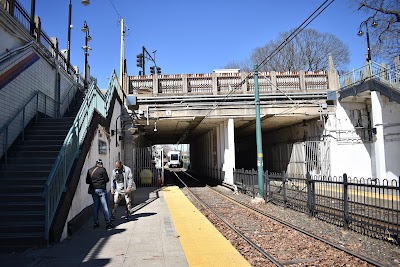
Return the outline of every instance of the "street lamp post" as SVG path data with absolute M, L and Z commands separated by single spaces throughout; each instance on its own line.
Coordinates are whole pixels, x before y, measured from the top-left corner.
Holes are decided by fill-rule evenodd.
M 70 0 L 69 3 L 68 21 L 68 25 L 67 48 L 67 69 L 71 68 L 70 67 L 70 54 L 71 36 L 71 29 L 73 28 L 72 21 L 72 0 Z M 81 3 L 85 6 L 89 5 L 91 1 L 87 0 L 81 0 Z
M 358 34 L 360 36 L 362 36 L 364 33 L 361 29 L 362 26 L 365 26 L 366 30 L 367 48 L 367 61 L 369 64 L 372 59 L 371 54 L 370 39 L 369 35 L 368 22 L 370 19 L 370 18 L 364 21 L 360 24 L 360 28 Z M 376 21 L 373 21 L 371 25 L 373 27 L 377 27 L 377 25 L 378 25 Z
M 84 51 L 85 56 L 84 69 L 84 87 L 86 91 L 88 87 L 88 51 L 92 49 L 88 46 L 88 41 L 90 41 L 92 39 L 89 33 L 89 26 L 88 26 L 86 21 L 84 21 L 84 25 L 81 29 L 84 33 L 85 31 L 85 45 L 81 47 Z

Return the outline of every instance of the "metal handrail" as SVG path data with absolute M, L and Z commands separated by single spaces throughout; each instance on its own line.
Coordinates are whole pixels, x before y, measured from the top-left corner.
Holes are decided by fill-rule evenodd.
M 45 239 L 49 241 L 49 231 L 62 195 L 66 190 L 66 183 L 74 162 L 79 155 L 80 151 L 80 147 L 84 140 L 92 118 L 95 111 L 105 118 L 107 117 L 112 97 L 114 91 L 119 91 L 119 85 L 115 70 L 110 80 L 106 96 L 102 93 L 95 83 L 91 84 L 79 111 L 74 121 L 72 126 L 65 139 L 62 147 L 51 170 L 45 185 L 45 188 L 43 193 L 45 200 Z
M 370 62 L 365 65 L 361 67 L 339 76 L 339 88 L 344 89 L 349 87 L 363 82 L 372 78 L 392 85 L 395 90 L 397 86 L 400 89 L 400 72 L 374 62 Z
M 44 96 L 44 113 L 47 117 L 47 99 L 51 100 L 54 104 L 58 103 L 52 98 L 40 91 L 35 92 L 25 104 L 16 112 L 14 116 L 9 119 L 0 129 L 0 137 L 5 131 L 5 137 L 3 137 L 3 154 L 5 158 L 5 164 L 7 164 L 8 158 L 8 148 L 20 133 L 23 141 L 24 139 L 25 125 L 35 116 L 37 121 L 39 109 L 39 95 Z M 22 112 L 21 130 L 15 137 L 12 142 L 9 142 L 9 129 L 11 124 L 19 117 Z M 27 107 L 33 99 L 36 99 L 36 103 L 35 112 L 30 116 L 26 119 L 26 111 Z
M 9 11 L 18 23 L 30 33 L 31 19 L 29 14 L 25 9 L 18 1 L 14 1 L 14 5 L 11 7 L 14 9 Z M 68 66 L 67 60 L 65 57 L 58 49 L 51 40 L 51 39 L 41 28 L 39 39 L 44 41 L 43 45 L 40 41 L 39 43 L 44 49 L 49 50 L 46 46 L 47 45 L 56 53 L 56 57 L 61 59 L 61 60 L 66 68 L 70 73 L 72 73 L 76 74 L 76 71 L 70 66 Z

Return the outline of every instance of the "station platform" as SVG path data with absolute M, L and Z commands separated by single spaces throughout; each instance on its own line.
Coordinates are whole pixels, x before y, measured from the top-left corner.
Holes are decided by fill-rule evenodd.
M 91 218 L 78 232 L 59 243 L 49 247 L 36 249 L 30 249 L 22 253 L 8 254 L 0 254 L 0 260 L 4 266 L 55 266 L 59 267 L 66 266 L 70 267 L 79 265 L 88 266 L 167 266 L 175 267 L 194 266 L 251 266 L 242 256 L 194 206 L 185 196 L 178 187 L 172 186 L 160 189 L 150 188 L 138 188 L 135 192 L 131 219 L 127 222 L 123 217 L 125 208 L 122 206 L 118 208 L 114 229 L 106 230 L 104 221 L 100 221 L 100 228 L 93 229 L 93 224 Z M 102 212 L 98 217 L 102 219 Z

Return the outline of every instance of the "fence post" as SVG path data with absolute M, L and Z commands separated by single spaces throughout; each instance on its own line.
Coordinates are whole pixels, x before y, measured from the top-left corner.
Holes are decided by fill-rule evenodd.
M 265 198 L 266 202 L 269 202 L 270 200 L 270 182 L 268 174 L 268 170 L 266 170 L 264 174 L 264 178 L 265 180 L 264 185 L 265 183 L 265 188 L 264 195 L 265 193 L 264 200 Z
M 288 186 L 286 186 L 287 180 L 287 176 L 285 171 L 283 171 L 282 174 L 282 184 L 283 196 L 284 206 L 286 209 L 287 205 L 287 191 L 286 187 Z
M 307 202 L 309 213 L 309 217 L 312 217 L 314 213 L 315 209 L 315 184 L 313 180 L 312 181 L 311 176 L 309 172 L 308 171 L 306 175 L 307 193 Z
M 348 178 L 346 173 L 344 173 L 343 176 L 343 202 L 344 208 L 343 206 L 344 213 L 343 224 L 345 230 L 347 230 L 349 227 L 349 216 L 348 197 Z

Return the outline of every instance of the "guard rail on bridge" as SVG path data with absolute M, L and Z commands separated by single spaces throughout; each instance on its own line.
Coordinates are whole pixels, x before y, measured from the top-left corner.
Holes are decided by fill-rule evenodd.
M 349 72 L 339 76 L 339 81 L 340 89 L 344 89 L 362 83 L 367 80 L 372 79 L 378 80 L 396 89 L 400 92 L 400 72 L 389 68 L 384 65 L 381 65 L 374 62 L 370 62 L 365 65 L 357 69 L 355 69 Z
M 129 88 L 129 94 L 148 94 L 157 95 L 161 94 L 166 95 L 193 95 L 210 94 L 215 95 L 231 93 L 234 89 L 236 93 L 241 93 L 246 94 L 254 92 L 254 80 L 253 75 L 243 72 L 237 72 L 233 73 L 186 74 L 166 75 L 128 76 Z M 258 81 L 260 93 L 265 93 L 281 91 L 282 92 L 300 92 L 315 91 L 338 90 L 336 74 L 331 75 L 332 72 L 320 71 L 278 72 L 272 71 L 270 72 L 260 72 Z

